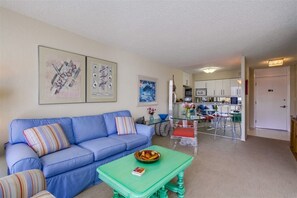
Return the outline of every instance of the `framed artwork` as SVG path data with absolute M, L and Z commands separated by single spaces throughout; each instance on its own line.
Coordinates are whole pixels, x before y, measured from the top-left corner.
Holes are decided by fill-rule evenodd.
M 42 46 L 38 46 L 39 60 L 39 104 L 52 104 L 75 103 L 80 103 L 85 102 L 85 56 L 69 52 Z
M 138 93 L 139 91 L 138 98 L 138 106 L 155 105 L 157 105 L 157 79 L 144 76 L 138 76 Z
M 112 62 L 100 59 L 89 57 L 87 57 L 87 102 L 116 102 L 117 100 L 117 63 Z
M 207 94 L 207 89 L 205 88 L 196 88 L 196 96 L 206 96 Z

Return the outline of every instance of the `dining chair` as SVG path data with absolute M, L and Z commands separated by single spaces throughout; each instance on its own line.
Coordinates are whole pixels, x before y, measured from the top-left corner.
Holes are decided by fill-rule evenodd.
M 173 145 L 173 149 L 175 149 L 178 143 L 182 146 L 190 146 L 194 147 L 194 155 L 198 154 L 197 153 L 198 148 L 197 133 L 197 121 L 184 120 L 174 123 L 173 121 L 171 122 L 172 124 L 173 129 L 171 134 L 170 137 L 170 142 L 174 141 Z
M 226 135 L 226 127 L 230 126 L 230 127 L 232 126 L 227 124 L 230 123 L 230 109 L 229 105 L 219 105 L 218 108 L 218 112 L 216 112 L 215 117 L 216 118 L 215 129 L 214 137 L 215 139 L 217 135 L 219 130 L 221 130 L 223 131 L 223 135 Z
M 241 126 L 241 113 L 233 113 L 231 114 L 232 126 L 232 138 L 235 139 L 237 134 L 236 127 L 236 125 L 238 125 L 239 131 L 239 139 L 241 136 L 242 131 Z

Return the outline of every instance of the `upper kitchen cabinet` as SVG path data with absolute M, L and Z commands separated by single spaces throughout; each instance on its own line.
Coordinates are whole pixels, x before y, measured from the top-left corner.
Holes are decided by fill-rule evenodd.
M 241 96 L 241 79 L 230 79 L 231 95 L 232 96 Z
M 208 96 L 215 96 L 216 94 L 216 85 L 214 80 L 210 80 L 212 81 L 206 81 L 207 95 Z
M 206 85 L 207 87 L 206 82 L 208 81 L 195 81 L 195 88 L 207 88 Z
M 183 85 L 186 86 L 192 86 L 192 75 L 188 73 L 184 72 L 183 73 Z
M 223 80 L 215 80 L 215 96 L 230 96 L 231 92 L 230 83 L 230 79 L 225 79 Z
M 233 96 L 240 96 L 241 94 L 241 85 L 239 84 L 240 80 L 238 79 L 224 79 L 222 80 L 215 80 L 199 81 L 195 81 L 195 88 L 206 88 L 207 90 L 207 96 L 215 96 L 213 97 L 222 96 L 226 97 Z

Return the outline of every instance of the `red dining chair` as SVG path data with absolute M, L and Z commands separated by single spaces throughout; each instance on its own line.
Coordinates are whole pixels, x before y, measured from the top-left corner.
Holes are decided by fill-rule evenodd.
M 180 121 L 173 125 L 173 129 L 172 133 L 170 137 L 171 138 L 171 142 L 174 141 L 173 148 L 174 149 L 175 149 L 178 142 L 179 142 L 180 145 L 185 146 L 189 145 L 190 146 L 194 147 L 194 155 L 198 154 L 197 153 L 198 146 L 197 135 L 197 121 L 191 121 L 183 120 L 182 123 L 182 125 Z

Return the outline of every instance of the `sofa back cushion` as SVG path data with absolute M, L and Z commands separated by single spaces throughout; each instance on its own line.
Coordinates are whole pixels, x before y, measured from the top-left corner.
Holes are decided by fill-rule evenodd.
M 39 126 L 24 130 L 24 134 L 29 146 L 36 152 L 39 157 L 54 152 L 70 147 L 70 145 L 65 135 L 63 130 L 60 125 L 60 124 L 55 123 L 55 124 Z
M 60 124 L 70 144 L 74 144 L 75 142 L 72 127 L 72 123 L 71 118 L 65 117 L 63 118 L 54 118 L 34 119 L 16 119 L 11 122 L 9 130 L 9 141 L 11 144 L 20 143 L 27 143 L 25 138 L 23 134 L 23 131 L 27 129 L 39 126 L 52 124 L 56 123 Z
M 106 137 L 107 135 L 107 131 L 104 120 L 103 115 L 96 115 L 92 116 L 86 116 L 74 117 L 72 118 L 72 122 L 74 134 L 74 136 L 76 143 L 80 143 L 89 140 L 102 137 Z
M 105 113 L 103 114 L 105 123 L 106 125 L 108 135 L 116 134 L 117 132 L 115 117 L 131 117 L 131 115 L 130 111 L 126 110 L 122 110 L 124 111 L 119 111 L 115 112 Z

